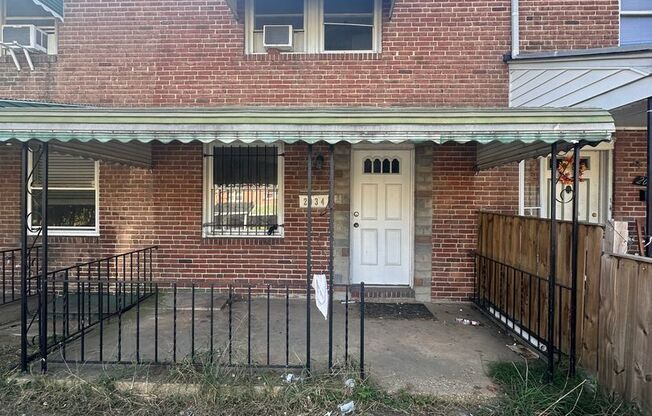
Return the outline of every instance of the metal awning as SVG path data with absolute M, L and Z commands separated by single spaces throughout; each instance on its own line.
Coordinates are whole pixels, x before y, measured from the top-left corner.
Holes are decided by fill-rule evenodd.
M 563 142 L 574 143 L 579 142 L 594 143 L 609 140 L 615 129 L 612 117 L 607 111 L 582 109 L 486 109 L 450 110 L 415 108 L 303 108 L 299 109 L 283 108 L 157 109 L 48 108 L 0 108 L 0 142 L 37 140 L 42 141 L 90 143 L 126 143 L 217 142 L 230 143 L 236 141 L 247 143 L 255 142 L 312 143 L 323 141 L 330 143 L 432 142 L 437 143 L 458 142 L 520 144 L 522 152 L 514 153 L 514 157 L 525 154 L 532 156 L 532 151 L 526 152 L 524 147 L 537 150 L 544 144 Z M 489 166 L 494 162 L 484 160 L 482 166 Z M 507 163 L 503 157 L 500 163 Z
M 56 18 L 60 19 L 62 22 L 64 19 L 64 9 L 63 0 L 32 0 L 35 4 L 41 7 Z
M 623 112 L 623 107 L 635 105 L 642 110 L 646 99 L 650 96 L 652 89 L 652 44 L 604 48 L 523 54 L 509 60 L 510 84 L 509 98 L 510 107 L 542 107 L 603 108 L 613 112 L 620 127 L 644 127 L 646 123 L 644 111 L 637 111 L 634 117 Z

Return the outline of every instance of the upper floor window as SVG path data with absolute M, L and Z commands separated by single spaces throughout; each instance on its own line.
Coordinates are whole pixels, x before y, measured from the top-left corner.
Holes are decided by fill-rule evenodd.
M 40 6 L 40 2 L 25 0 L 0 0 L 0 24 L 3 28 L 0 32 L 0 42 L 9 45 L 17 43 L 31 52 L 39 52 L 53 55 L 57 53 L 57 17 L 46 9 Z
M 381 40 L 382 0 L 280 0 L 276 1 L 264 0 L 246 0 L 245 7 L 246 31 L 246 53 L 266 53 L 267 49 L 274 48 L 286 52 L 300 53 L 349 52 L 380 52 Z
M 621 0 L 620 38 L 620 44 L 624 45 L 648 43 L 652 43 L 652 0 Z

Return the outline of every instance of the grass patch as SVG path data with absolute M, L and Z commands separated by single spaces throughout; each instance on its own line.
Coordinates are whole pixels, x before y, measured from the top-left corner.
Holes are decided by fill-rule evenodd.
M 112 368 L 91 377 L 82 375 L 72 370 L 63 374 L 30 377 L 27 383 L 7 376 L 0 379 L 0 414 L 87 416 L 97 414 L 170 415 L 181 416 L 206 415 L 310 415 L 339 414 L 337 405 L 350 401 L 355 401 L 356 414 L 383 415 L 461 415 L 478 414 L 481 403 L 460 402 L 427 396 L 414 395 L 404 392 L 389 394 L 369 380 L 363 381 L 357 378 L 356 372 L 344 369 L 335 374 L 306 377 L 301 381 L 285 383 L 281 372 L 254 372 L 244 369 L 235 370 L 217 366 L 199 366 L 180 364 L 153 375 L 152 368 L 141 366 L 129 367 L 116 371 Z M 144 385 L 143 381 L 149 386 L 146 391 L 136 388 L 126 388 L 130 383 Z M 345 381 L 350 378 L 356 380 L 353 388 L 345 387 Z
M 637 409 L 619 400 L 610 398 L 600 390 L 593 379 L 579 373 L 574 377 L 568 377 L 568 367 L 563 364 L 556 369 L 554 380 L 550 384 L 546 364 L 540 361 L 532 363 L 493 363 L 490 367 L 490 376 L 502 387 L 503 391 L 494 414 L 499 415 L 530 415 L 551 416 L 586 415 L 639 416 Z

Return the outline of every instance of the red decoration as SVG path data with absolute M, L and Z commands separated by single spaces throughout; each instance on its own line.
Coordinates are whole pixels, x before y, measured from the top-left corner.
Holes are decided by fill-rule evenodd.
M 557 170 L 559 174 L 559 181 L 564 185 L 573 185 L 573 155 L 570 155 L 559 161 L 558 164 Z M 587 168 L 586 163 L 581 161 L 579 171 L 579 183 L 584 181 L 583 175 Z

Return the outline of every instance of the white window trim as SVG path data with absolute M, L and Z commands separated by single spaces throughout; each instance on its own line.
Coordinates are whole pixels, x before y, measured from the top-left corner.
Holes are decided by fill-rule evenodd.
M 272 144 L 259 142 L 249 143 L 236 143 L 228 144 L 217 142 L 212 143 L 204 144 L 203 151 L 203 166 L 202 205 L 202 238 L 211 239 L 282 239 L 285 235 L 285 228 L 280 225 L 275 235 L 218 235 L 210 233 L 205 229 L 204 225 L 210 221 L 211 189 L 213 185 L 213 147 L 218 146 L 228 147 L 232 145 L 236 147 L 262 145 L 268 146 L 272 145 L 277 147 L 279 155 L 284 153 L 284 143 L 274 143 Z M 278 224 L 284 224 L 284 219 L 285 191 L 284 184 L 285 180 L 284 171 L 284 163 L 285 159 L 283 156 L 279 156 L 278 165 L 278 210 L 277 214 L 278 220 Z
M 85 237 L 100 237 L 100 217 L 99 196 L 100 192 L 99 181 L 99 161 L 94 161 L 94 181 L 95 185 L 92 189 L 87 187 L 81 188 L 63 187 L 48 187 L 48 191 L 57 190 L 91 190 L 95 191 L 95 225 L 92 227 L 74 227 L 52 226 L 48 226 L 48 236 Z M 28 228 L 28 236 L 39 236 L 40 227 L 32 227 L 30 222 L 30 228 Z M 30 221 L 31 223 L 32 203 L 32 198 L 27 198 L 27 210 L 30 215 Z M 33 152 L 28 152 L 28 166 L 32 166 L 33 162 Z M 41 187 L 33 188 L 30 180 L 28 187 L 31 195 L 33 189 L 41 190 Z
M 382 0 L 374 0 L 374 19 L 373 38 L 372 42 L 373 48 L 370 50 L 359 50 L 327 51 L 324 47 L 324 18 L 323 13 L 325 0 L 304 0 L 304 51 L 300 51 L 280 52 L 287 55 L 298 54 L 322 54 L 329 55 L 365 53 L 382 53 Z M 266 55 L 268 52 L 254 52 L 254 0 L 245 0 L 245 54 L 252 55 Z

